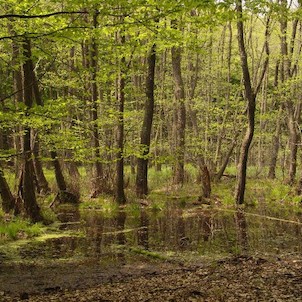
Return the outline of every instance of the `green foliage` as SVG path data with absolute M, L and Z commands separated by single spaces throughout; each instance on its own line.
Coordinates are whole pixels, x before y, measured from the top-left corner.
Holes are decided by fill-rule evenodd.
M 0 235 L 2 240 L 12 240 L 30 238 L 35 237 L 39 235 L 44 231 L 44 227 L 40 224 L 38 223 L 34 224 L 30 224 L 28 221 L 17 218 L 12 219 L 14 220 L 6 221 L 1 221 L 0 224 Z

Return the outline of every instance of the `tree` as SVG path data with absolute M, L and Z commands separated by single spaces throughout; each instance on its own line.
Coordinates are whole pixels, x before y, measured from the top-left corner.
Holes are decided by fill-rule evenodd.
M 118 113 L 117 136 L 117 143 L 116 166 L 116 189 L 115 196 L 118 203 L 122 204 L 126 203 L 126 198 L 124 190 L 124 116 L 125 94 L 125 80 L 126 72 L 125 74 L 126 64 L 126 59 L 123 55 L 118 63 L 119 65 L 119 71 L 118 76 L 116 82 L 117 88 L 116 97 L 118 104 Z M 119 41 L 120 45 L 124 45 L 126 41 L 125 35 L 123 33 L 119 33 Z
M 174 95 L 175 101 L 176 106 L 174 114 L 174 123 L 175 149 L 175 162 L 173 174 L 173 182 L 176 184 L 183 184 L 184 180 L 184 166 L 185 144 L 185 136 L 186 118 L 185 95 L 184 85 L 182 76 L 181 65 L 181 47 L 177 46 L 173 46 L 171 50 L 172 58 L 172 71 L 174 83 Z
M 22 165 L 22 170 L 20 180 L 19 193 L 24 203 L 24 208 L 26 213 L 30 219 L 34 222 L 42 221 L 43 218 L 40 212 L 40 208 L 37 203 L 35 192 L 34 177 L 34 172 L 31 148 L 31 129 L 29 126 L 25 126 L 23 132 L 24 130 L 23 139 L 23 146 L 22 150 L 24 159 Z M 23 83 L 24 99 L 24 103 L 26 107 L 26 115 L 29 116 L 29 111 L 33 104 L 33 87 L 35 80 L 33 77 L 33 73 L 31 57 L 31 47 L 29 38 L 25 36 L 23 42 L 23 53 L 25 60 L 23 64 Z
M 253 89 L 252 85 L 251 80 L 250 72 L 248 64 L 248 60 L 244 38 L 243 10 L 242 5 L 242 1 L 240 0 L 236 2 L 237 22 L 237 29 L 238 33 L 237 37 L 240 55 L 242 71 L 244 86 L 245 97 L 247 101 L 247 113 L 248 123 L 246 131 L 241 145 L 239 161 L 238 165 L 238 169 L 237 182 L 235 190 L 235 199 L 237 204 L 244 204 L 244 198 L 246 182 L 246 177 L 248 157 L 250 147 L 254 134 L 255 122 L 256 97 L 265 74 L 268 63 L 268 56 L 269 52 L 268 45 L 268 40 L 269 31 L 268 33 L 269 18 L 266 26 L 266 32 L 265 36 L 266 38 L 265 45 L 267 57 L 265 61 L 263 69 L 257 86 Z
M 143 124 L 140 137 L 140 142 L 142 149 L 141 155 L 137 160 L 136 192 L 139 197 L 144 196 L 148 194 L 148 159 L 150 148 L 151 133 L 153 117 L 154 107 L 154 97 L 155 75 L 156 53 L 156 46 L 157 45 L 153 44 L 147 59 L 147 64 L 146 89 L 146 97 L 145 110 L 144 115 Z

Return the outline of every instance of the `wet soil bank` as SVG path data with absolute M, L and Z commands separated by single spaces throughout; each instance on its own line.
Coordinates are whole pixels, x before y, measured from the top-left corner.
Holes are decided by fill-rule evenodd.
M 239 256 L 212 261 L 204 261 L 193 265 L 164 262 L 158 260 L 150 263 L 140 262 L 109 268 L 99 267 L 93 263 L 77 264 L 56 264 L 48 266 L 33 265 L 1 266 L 0 285 L 1 294 L 0 301 L 85 301 L 235 301 L 302 301 L 302 258 L 297 254 L 277 257 L 261 257 Z

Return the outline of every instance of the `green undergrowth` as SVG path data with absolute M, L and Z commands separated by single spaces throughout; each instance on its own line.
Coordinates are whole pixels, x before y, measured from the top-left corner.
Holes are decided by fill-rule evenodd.
M 9 221 L 3 221 L 3 219 L 0 223 L 0 241 L 23 239 L 32 238 L 38 236 L 44 232 L 45 231 L 45 227 L 40 223 L 31 224 L 28 220 L 24 220 L 20 218 L 16 217 Z

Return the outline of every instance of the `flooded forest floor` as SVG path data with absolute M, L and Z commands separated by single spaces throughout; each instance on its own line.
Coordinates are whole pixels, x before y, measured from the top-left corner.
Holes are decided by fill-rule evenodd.
M 21 240 L 0 245 L 0 301 L 148 301 L 302 301 L 302 216 L 300 208 L 283 204 L 271 207 L 265 204 L 246 209 L 237 209 L 232 206 L 217 204 L 199 205 L 174 198 L 161 206 L 151 207 L 145 204 L 132 204 L 125 208 L 118 208 L 108 204 L 99 209 L 81 208 L 73 206 L 61 207 L 56 214 L 60 221 L 50 232 L 32 240 Z

